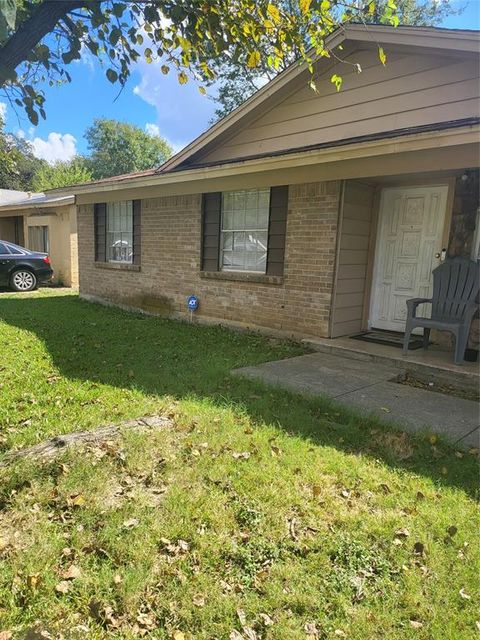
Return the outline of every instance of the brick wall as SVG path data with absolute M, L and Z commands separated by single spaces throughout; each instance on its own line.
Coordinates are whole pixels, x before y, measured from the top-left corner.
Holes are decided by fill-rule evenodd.
M 333 283 L 336 235 L 341 182 L 335 181 L 290 186 L 287 224 L 285 268 L 283 280 L 271 278 L 269 282 L 253 282 L 222 280 L 217 277 L 203 277 L 200 272 L 201 214 L 201 195 L 156 198 L 142 200 L 142 255 L 140 272 L 98 267 L 94 262 L 93 204 L 78 206 L 78 228 L 80 283 L 80 294 L 99 297 L 114 303 L 140 308 L 151 312 L 171 314 L 186 311 L 186 298 L 193 293 L 201 300 L 198 315 L 260 327 L 270 328 L 294 334 L 327 336 Z

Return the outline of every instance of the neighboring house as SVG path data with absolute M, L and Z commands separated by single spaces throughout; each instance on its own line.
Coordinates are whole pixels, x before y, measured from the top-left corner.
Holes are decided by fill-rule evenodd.
M 299 335 L 334 337 L 356 333 L 369 327 L 403 332 L 407 299 L 429 294 L 432 270 L 442 258 L 442 252 L 470 255 L 478 218 L 479 116 L 479 32 L 426 28 L 348 25 L 328 37 L 327 45 L 336 54 L 316 62 L 316 94 L 308 86 L 309 75 L 303 66 L 293 65 L 158 169 L 73 187 L 78 209 L 80 292 L 83 297 L 159 313 L 187 314 L 186 297 L 194 293 L 201 301 L 197 314 L 204 318 Z M 378 44 L 383 45 L 389 59 L 385 67 L 378 61 Z M 344 76 L 340 93 L 330 81 L 333 72 Z M 339 64 L 339 57 L 353 64 Z
M 64 195 L 37 193 L 30 193 L 0 189 L 0 240 L 6 240 L 36 251 L 49 253 L 54 271 L 54 283 L 74 287 L 78 287 L 78 252 L 75 199 L 73 195 Z

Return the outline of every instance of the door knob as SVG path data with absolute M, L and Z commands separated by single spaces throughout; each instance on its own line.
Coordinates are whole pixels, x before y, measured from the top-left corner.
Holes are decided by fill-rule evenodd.
M 445 260 L 447 251 L 445 247 L 441 251 L 436 253 L 435 256 L 438 259 L 443 262 Z

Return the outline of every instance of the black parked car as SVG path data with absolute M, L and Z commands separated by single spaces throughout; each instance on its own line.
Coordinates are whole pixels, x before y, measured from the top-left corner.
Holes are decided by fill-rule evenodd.
M 12 243 L 0 240 L 0 286 L 8 286 L 16 291 L 31 291 L 35 289 L 39 283 L 48 281 L 53 277 L 53 272 L 48 254 L 44 253 L 35 252 L 19 246 Z

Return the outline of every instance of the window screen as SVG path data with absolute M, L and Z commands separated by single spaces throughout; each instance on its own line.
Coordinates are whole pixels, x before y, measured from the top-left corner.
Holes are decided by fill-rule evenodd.
M 107 203 L 106 208 L 106 237 L 107 261 L 116 262 L 132 263 L 133 259 L 133 210 L 132 201 L 120 201 L 122 202 Z
M 222 269 L 228 271 L 247 271 L 265 273 L 266 269 L 270 199 L 270 188 L 225 192 L 222 195 L 220 263 Z

